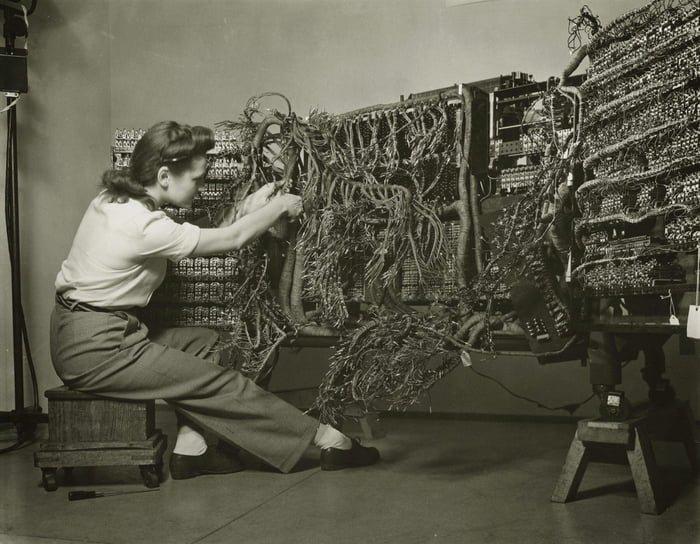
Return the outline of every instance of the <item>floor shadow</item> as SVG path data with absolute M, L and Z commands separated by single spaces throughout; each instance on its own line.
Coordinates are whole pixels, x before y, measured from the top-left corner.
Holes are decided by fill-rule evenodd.
M 691 493 L 697 485 L 698 475 L 690 470 L 677 467 L 672 468 L 664 467 L 660 472 L 659 476 L 661 483 L 661 500 L 665 507 L 669 506 L 683 497 Z
M 697 476 L 687 469 L 665 467 L 659 469 L 658 474 L 659 481 L 658 488 L 658 504 L 664 510 L 688 494 L 692 493 L 697 481 Z M 621 494 L 631 496 L 637 496 L 634 480 L 630 479 L 625 481 L 608 484 L 594 488 L 584 490 L 577 493 L 574 501 L 584 500 L 609 494 Z
M 632 479 L 624 481 L 605 485 L 594 488 L 584 490 L 577 493 L 575 500 L 583 500 L 609 494 L 616 494 L 635 495 L 636 493 L 633 480 Z
M 246 451 L 240 450 L 239 456 L 246 470 L 262 472 L 278 473 L 281 472 L 261 459 Z M 319 468 L 319 460 L 317 456 L 306 455 L 300 459 L 290 472 L 291 473 L 297 473 Z

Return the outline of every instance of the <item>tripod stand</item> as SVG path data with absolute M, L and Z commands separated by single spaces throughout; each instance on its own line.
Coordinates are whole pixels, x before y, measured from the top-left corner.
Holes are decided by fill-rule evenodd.
M 9 412 L 0 412 L 0 423 L 11 423 L 16 426 L 18 441 L 11 449 L 33 438 L 37 424 L 48 420 L 47 415 L 42 413 L 39 404 L 37 382 L 30 350 L 26 325 L 21 298 L 19 197 L 17 127 L 17 111 L 13 99 L 18 93 L 10 89 L 2 89 L 7 94 L 7 132 L 5 190 L 5 217 L 8 244 L 12 291 L 12 323 L 14 382 L 14 410 Z M 3 7 L 4 19 L 3 32 L 5 39 L 5 48 L 2 54 L 9 57 L 26 55 L 26 51 L 15 50 L 15 39 L 19 36 L 26 36 L 27 28 L 22 18 L 18 17 L 19 7 Z M 25 407 L 24 384 L 24 354 L 27 354 L 33 387 L 33 405 Z M 21 91 L 21 83 L 16 90 Z

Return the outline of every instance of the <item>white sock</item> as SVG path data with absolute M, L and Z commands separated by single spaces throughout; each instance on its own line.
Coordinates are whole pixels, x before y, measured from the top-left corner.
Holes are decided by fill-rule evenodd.
M 181 455 L 196 456 L 204 454 L 207 449 L 207 445 L 203 436 L 192 428 L 186 425 L 182 425 L 179 429 L 175 446 L 173 452 Z
M 314 444 L 322 449 L 334 448 L 338 449 L 347 450 L 351 449 L 352 445 L 350 438 L 331 426 L 326 424 L 320 423 L 314 439 Z

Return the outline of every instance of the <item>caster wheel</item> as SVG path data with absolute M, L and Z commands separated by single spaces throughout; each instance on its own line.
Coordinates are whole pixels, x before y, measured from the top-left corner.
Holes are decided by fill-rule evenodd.
M 27 441 L 31 440 L 35 437 L 37 425 L 34 423 L 24 423 L 16 425 L 16 429 L 18 438 L 22 441 Z
M 159 471 L 156 465 L 140 465 L 141 476 L 145 486 L 149 488 L 154 488 L 159 487 L 160 482 L 160 478 Z
M 56 469 L 46 468 L 42 468 L 42 484 L 44 488 L 47 492 L 56 491 L 58 487 L 56 480 Z
M 156 472 L 160 482 L 163 482 L 165 479 L 165 474 L 164 467 L 163 463 L 159 463 L 155 465 Z

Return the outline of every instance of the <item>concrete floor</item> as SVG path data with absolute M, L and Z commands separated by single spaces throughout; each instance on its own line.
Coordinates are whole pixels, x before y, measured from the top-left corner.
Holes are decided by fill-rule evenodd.
M 700 485 L 691 478 L 681 446 L 660 443 L 655 450 L 660 464 L 670 468 L 667 474 L 677 491 L 677 498 L 661 516 L 640 515 L 628 467 L 612 465 L 591 465 L 581 486 L 582 498 L 565 506 L 548 502 L 575 428 L 573 424 L 483 422 L 400 417 L 383 419 L 382 425 L 388 436 L 372 443 L 381 449 L 384 460 L 374 467 L 336 472 L 320 472 L 317 454 L 311 451 L 297 471 L 287 475 L 259 468 L 224 476 L 207 476 L 185 481 L 165 481 L 158 492 L 67 502 L 68 489 L 144 490 L 136 468 L 76 469 L 71 483 L 63 481 L 58 491 L 49 494 L 40 487 L 40 471 L 32 466 L 34 446 L 0 456 L 0 544 L 45 544 L 51 542 L 134 543 L 334 543 L 515 543 L 662 543 L 700 543 Z M 171 437 L 176 434 L 173 415 L 165 409 L 159 411 L 159 424 Z

